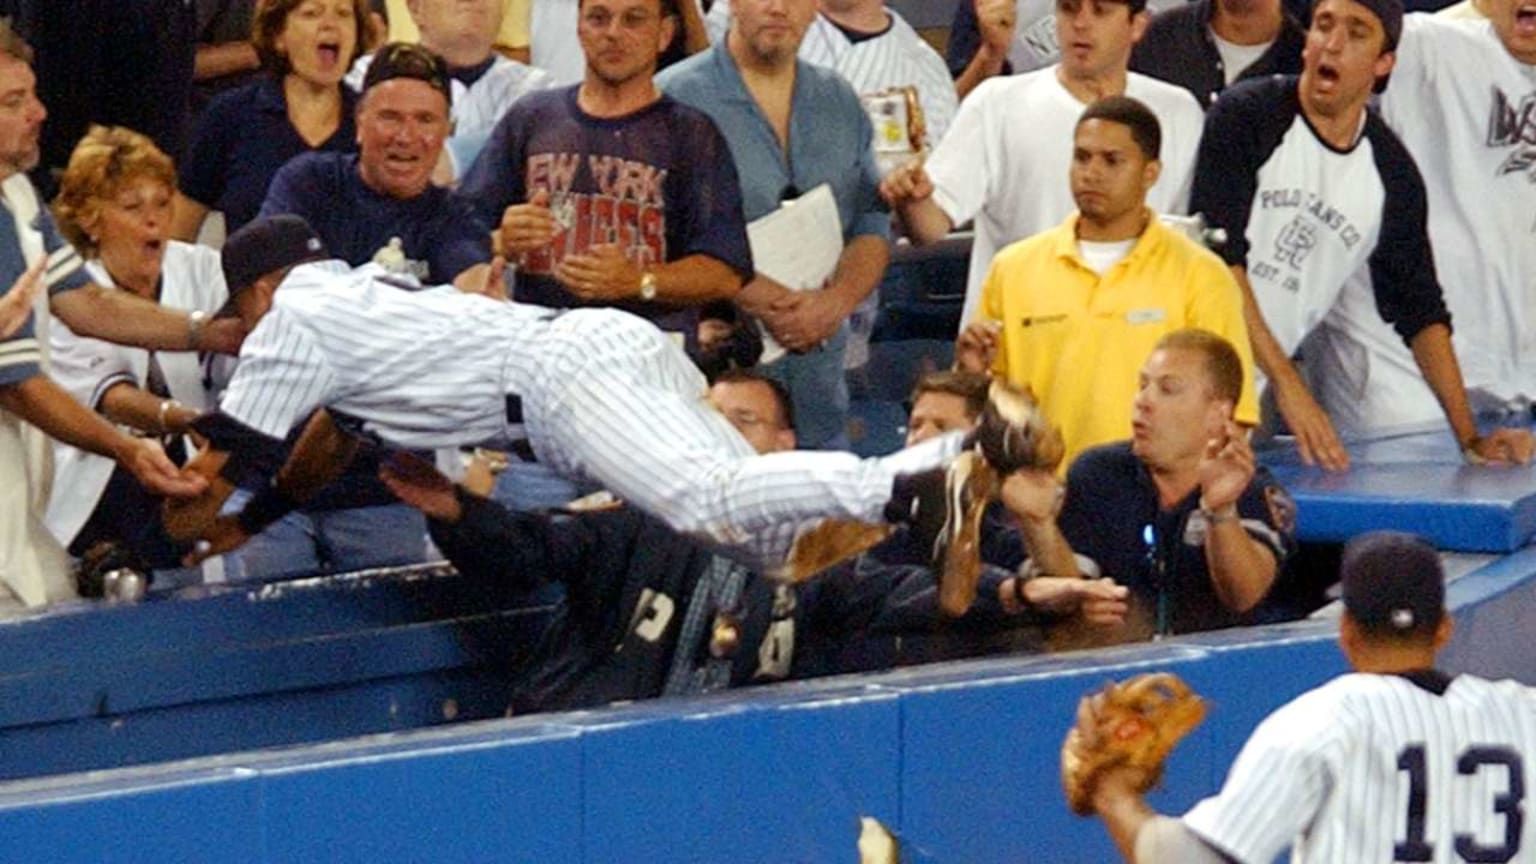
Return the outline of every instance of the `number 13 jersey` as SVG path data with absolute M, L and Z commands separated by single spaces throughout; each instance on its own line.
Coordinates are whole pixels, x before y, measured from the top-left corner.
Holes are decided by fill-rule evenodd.
M 1464 674 L 1453 678 L 1429 671 L 1401 675 L 1347 674 L 1306 693 L 1274 712 L 1256 729 L 1239 754 L 1220 793 L 1197 804 L 1182 820 L 1211 846 L 1240 862 L 1268 864 L 1289 844 L 1293 862 L 1355 864 L 1374 862 L 1536 862 L 1536 843 L 1526 818 L 1527 761 L 1536 755 L 1536 691 L 1511 681 L 1492 682 Z

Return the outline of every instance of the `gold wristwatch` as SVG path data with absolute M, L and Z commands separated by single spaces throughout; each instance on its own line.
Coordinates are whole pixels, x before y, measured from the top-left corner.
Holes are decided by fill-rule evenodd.
M 649 271 L 642 272 L 639 287 L 639 298 L 646 301 L 654 300 L 657 295 L 657 280 L 655 274 Z

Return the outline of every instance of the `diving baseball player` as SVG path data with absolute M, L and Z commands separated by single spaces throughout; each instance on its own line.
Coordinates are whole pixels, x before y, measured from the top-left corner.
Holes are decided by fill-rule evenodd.
M 678 344 L 647 321 L 615 309 L 550 310 L 461 293 L 450 286 L 403 292 L 377 267 L 354 270 L 327 258 L 322 244 L 299 217 L 283 216 L 254 222 L 230 237 L 222 253 L 232 304 L 252 330 L 218 412 L 198 425 L 213 444 L 187 467 L 212 479 L 216 490 L 167 510 L 171 533 L 209 539 L 211 555 L 233 548 L 329 481 L 352 456 L 359 436 L 396 448 L 432 449 L 526 438 L 535 454 L 559 473 L 592 479 L 677 529 L 731 551 L 746 563 L 772 570 L 785 562 L 800 531 L 826 517 L 880 523 L 899 477 L 944 466 L 962 445 L 957 434 L 875 460 L 834 452 L 758 454 L 705 399 L 706 383 Z M 259 489 L 238 516 L 215 517 L 232 483 Z M 284 458 L 277 443 L 313 413 L 302 436 L 273 482 L 267 482 Z
M 1436 551 L 1418 539 L 1389 531 L 1358 537 L 1346 547 L 1342 567 L 1344 609 L 1338 642 L 1354 670 L 1295 699 L 1263 720 L 1240 752 L 1220 793 L 1201 802 L 1178 820 L 1150 811 L 1137 790 L 1145 777 L 1124 766 L 1103 770 L 1094 781 L 1092 804 L 1128 862 L 1269 864 L 1289 845 L 1294 862 L 1442 862 L 1536 861 L 1536 841 L 1526 817 L 1527 759 L 1536 758 L 1536 691 L 1512 681 L 1493 682 L 1465 674 L 1449 675 L 1434 669 L 1435 656 L 1450 638 L 1453 623 L 1444 609 L 1444 576 Z

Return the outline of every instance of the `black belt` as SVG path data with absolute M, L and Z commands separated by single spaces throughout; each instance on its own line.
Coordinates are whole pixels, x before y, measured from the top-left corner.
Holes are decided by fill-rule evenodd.
M 521 398 L 514 394 L 507 394 L 505 398 L 505 405 L 506 420 L 509 425 L 521 426 L 524 422 L 523 408 Z M 515 454 L 522 462 L 533 462 L 537 461 L 527 437 L 512 440 L 508 446 L 508 452 Z

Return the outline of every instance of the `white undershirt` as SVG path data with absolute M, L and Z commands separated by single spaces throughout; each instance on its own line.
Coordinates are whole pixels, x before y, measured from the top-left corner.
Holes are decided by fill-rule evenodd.
M 1231 85 L 1242 72 L 1259 59 L 1273 44 L 1273 40 L 1251 45 L 1242 45 L 1225 40 L 1212 30 L 1211 34 L 1223 64 L 1225 84 Z
M 1077 243 L 1080 256 L 1087 265 L 1101 276 L 1127 256 L 1137 240 L 1135 237 L 1120 241 L 1087 241 L 1079 239 Z

